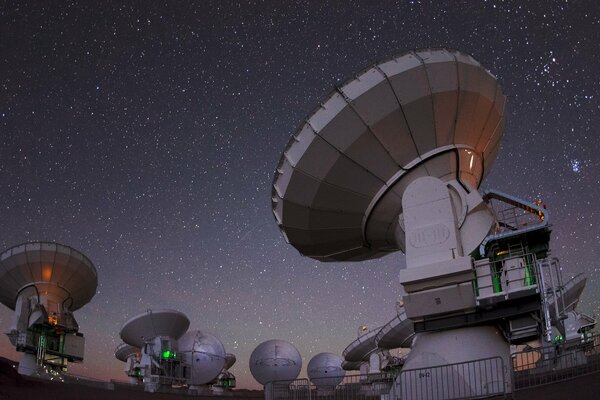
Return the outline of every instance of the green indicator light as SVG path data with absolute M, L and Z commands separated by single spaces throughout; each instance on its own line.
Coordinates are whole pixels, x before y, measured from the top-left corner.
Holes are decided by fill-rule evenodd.
M 176 353 L 174 352 L 169 351 L 171 350 L 167 350 L 162 352 L 162 358 L 167 359 L 171 358 L 175 358 L 176 357 Z
M 554 338 L 554 343 L 563 343 L 564 341 L 564 337 L 561 335 L 556 335 Z

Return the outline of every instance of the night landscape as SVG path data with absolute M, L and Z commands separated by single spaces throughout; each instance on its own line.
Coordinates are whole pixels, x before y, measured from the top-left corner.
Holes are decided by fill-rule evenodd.
M 235 389 L 222 396 L 259 399 L 270 395 L 250 370 L 252 352 L 262 343 L 276 338 L 291 343 L 299 354 L 299 379 L 307 378 L 307 365 L 315 355 L 328 351 L 344 359 L 358 335 L 377 331 L 405 309 L 415 324 L 410 333 L 459 327 L 457 320 L 427 319 L 427 312 L 411 310 L 410 289 L 426 278 L 403 278 L 409 293 L 400 285 L 399 272 L 417 264 L 400 244 L 381 245 L 363 238 L 365 248 L 338 248 L 332 233 L 311 247 L 278 206 L 291 199 L 279 185 L 297 185 L 298 198 L 311 189 L 284 175 L 286 154 L 304 143 L 298 133 L 308 126 L 316 138 L 318 110 L 327 113 L 331 93 L 350 96 L 349 83 L 362 81 L 364 71 L 378 71 L 393 85 L 385 67 L 387 60 L 417 60 L 425 69 L 432 63 L 423 54 L 456 60 L 453 65 L 476 65 L 482 78 L 492 80 L 497 99 L 486 115 L 498 110 L 498 128 L 489 128 L 490 142 L 497 140 L 497 149 L 481 148 L 482 169 L 471 185 L 482 193 L 496 190 L 524 200 L 517 207 L 539 216 L 548 238 L 526 236 L 536 257 L 560 258 L 559 270 L 565 283 L 583 273 L 587 278 L 572 307 L 593 320 L 600 312 L 600 264 L 600 131 L 600 5 L 591 0 L 535 2 L 501 1 L 222 1 L 190 2 L 5 2 L 0 8 L 0 222 L 0 252 L 28 242 L 60 243 L 90 259 L 98 283 L 74 315 L 85 340 L 85 360 L 68 364 L 69 379 L 59 384 L 23 377 L 15 371 L 21 356 L 7 335 L 13 323 L 13 310 L 0 306 L 0 398 L 33 398 L 44 390 L 52 398 L 181 398 L 174 393 L 147 393 L 129 388 L 123 361 L 114 357 L 125 325 L 157 310 L 174 310 L 184 316 L 164 323 L 170 327 L 181 322 L 181 332 L 208 332 L 222 342 L 220 360 L 228 353 L 234 354 Z M 566 333 L 544 328 L 544 307 L 542 302 L 538 333 L 560 346 Z M 564 399 L 574 385 L 591 391 L 590 383 L 579 379 L 547 392 Z M 315 217 L 315 203 L 305 206 L 312 224 L 325 223 L 330 216 Z M 312 142 L 302 149 L 307 170 L 320 163 L 309 154 Z M 513 342 L 519 351 L 531 341 L 524 336 Z M 360 115 L 358 98 L 343 100 Z M 361 361 L 345 375 L 370 372 L 360 368 Z M 457 165 L 465 162 L 461 146 L 456 151 Z M 550 240 L 541 251 L 530 243 Z M 416 139 L 416 155 L 428 162 Z M 302 161 L 289 161 L 296 175 Z M 468 326 L 481 325 L 483 320 L 469 320 Z M 198 389 L 197 396 L 218 396 Z M 586 349 L 586 357 L 596 357 L 595 350 Z M 528 276 L 526 285 L 541 285 Z M 361 229 L 368 231 L 367 213 Z M 396 181 L 381 178 L 390 188 Z M 403 112 L 410 126 L 408 106 Z M 334 212 L 346 215 L 342 205 Z M 372 134 L 377 130 L 364 120 Z

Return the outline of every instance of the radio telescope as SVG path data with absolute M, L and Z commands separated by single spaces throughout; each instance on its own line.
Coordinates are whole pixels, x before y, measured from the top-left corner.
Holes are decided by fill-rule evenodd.
M 233 373 L 229 370 L 235 363 L 237 359 L 235 355 L 231 353 L 226 353 L 224 363 L 222 370 L 212 385 L 212 392 L 215 394 L 223 394 L 227 390 L 233 390 L 236 386 L 236 379 Z
M 141 352 L 140 348 L 123 343 L 121 343 L 115 350 L 115 357 L 119 360 L 126 363 L 124 369 L 125 372 L 129 378 L 131 384 L 136 384 L 141 383 L 143 378 L 140 373 L 139 365 L 141 356 Z
M 24 353 L 20 362 L 18 372 L 25 375 L 36 375 L 43 376 L 66 371 L 68 362 L 83 362 L 85 340 L 72 313 L 89 302 L 96 292 L 98 278 L 95 266 L 85 255 L 70 247 L 50 242 L 31 242 L 12 247 L 0 254 L 0 301 L 14 312 L 8 335 L 12 345 L 20 352 Z
M 586 280 L 576 277 L 563 285 L 558 260 L 549 257 L 550 228 L 549 215 L 541 201 L 530 202 L 492 189 L 479 193 L 479 187 L 494 163 L 503 133 L 506 99 L 495 77 L 469 55 L 448 49 L 424 49 L 409 52 L 367 68 L 334 90 L 308 117 L 287 144 L 274 175 L 272 195 L 273 213 L 285 239 L 302 254 L 325 262 L 369 260 L 402 250 L 406 256 L 406 268 L 400 271 L 402 290 L 402 308 L 391 322 L 355 340 L 344 350 L 344 368 L 379 372 L 393 347 L 411 348 L 402 367 L 409 372 L 396 377 L 394 399 L 435 399 L 439 395 L 421 388 L 443 387 L 445 399 L 502 395 L 510 391 L 512 376 L 504 366 L 512 365 L 510 346 L 537 339 L 552 348 L 566 337 L 585 343 L 595 319 L 573 311 Z M 584 348 L 572 349 L 568 355 L 579 360 Z
M 162 385 L 168 387 L 173 385 L 186 383 L 183 369 L 184 365 L 184 360 L 178 349 L 178 339 L 182 337 L 189 327 L 190 321 L 183 313 L 173 310 L 150 310 L 132 318 L 123 325 L 120 336 L 124 343 L 141 349 L 141 356 L 137 368 L 139 368 L 139 376 L 144 380 L 144 390 L 151 392 L 159 391 Z
M 225 364 L 223 367 L 224 370 L 228 370 L 234 365 L 237 360 L 236 356 L 234 354 L 230 353 L 226 353 L 225 356 Z
M 274 216 L 286 240 L 304 255 L 323 261 L 356 261 L 377 258 L 396 251 L 405 251 L 407 268 L 401 272 L 400 281 L 407 293 L 403 298 L 407 317 L 417 321 L 445 314 L 470 312 L 476 308 L 476 300 L 472 290 L 473 262 L 471 256 L 494 227 L 494 216 L 477 190 L 495 160 L 503 130 L 505 98 L 496 79 L 473 58 L 460 52 L 441 49 L 428 49 L 410 52 L 368 68 L 332 92 L 307 119 L 289 141 L 278 164 L 273 184 L 272 201 Z M 435 334 L 425 333 L 418 335 L 405 368 L 423 368 L 443 362 L 448 364 L 486 357 L 501 357 L 507 365 L 510 361 L 509 345 L 493 325 L 450 329 Z M 449 351 L 456 336 L 467 338 L 474 336 L 488 345 L 472 347 L 460 353 Z M 356 342 L 357 346 L 368 346 L 374 355 L 377 349 L 373 332 L 368 343 Z M 420 356 L 420 349 L 440 354 L 439 360 Z

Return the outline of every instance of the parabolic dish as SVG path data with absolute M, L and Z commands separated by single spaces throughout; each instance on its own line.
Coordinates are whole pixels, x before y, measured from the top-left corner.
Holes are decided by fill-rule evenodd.
M 89 302 L 96 293 L 98 280 L 95 266 L 85 255 L 70 247 L 56 243 L 48 242 L 32 242 L 15 246 L 3 252 L 0 256 L 0 302 L 14 311 L 18 293 L 25 287 L 34 285 L 39 292 L 47 292 L 62 300 L 70 311 L 75 311 Z
M 225 364 L 223 368 L 226 370 L 230 369 L 235 363 L 236 361 L 237 360 L 235 355 L 231 353 L 226 353 L 225 358 Z
M 351 362 L 344 360 L 342 363 L 342 368 L 346 371 L 358 371 L 363 363 L 362 361 L 358 362 Z
M 294 380 L 300 372 L 302 365 L 302 359 L 299 352 L 291 343 L 281 340 L 274 339 L 262 343 L 253 350 L 249 361 L 249 365 L 251 373 L 256 381 L 264 385 L 270 382 L 279 381 Z
M 173 310 L 150 310 L 132 318 L 125 323 L 120 333 L 121 339 L 127 344 L 141 348 L 144 346 L 145 341 L 159 336 L 163 336 L 178 339 L 187 331 L 190 323 L 189 319 L 183 313 Z
M 126 362 L 128 358 L 132 355 L 139 354 L 140 352 L 140 348 L 126 344 L 127 343 L 122 343 L 116 348 L 115 353 L 115 357 L 119 360 L 125 362 Z
M 277 167 L 273 183 L 272 204 L 275 218 L 286 240 L 303 254 L 324 261 L 352 261 L 376 258 L 405 248 L 403 227 L 398 225 L 398 217 L 402 212 L 402 195 L 408 184 L 418 177 L 431 176 L 447 181 L 457 179 L 465 186 L 477 188 L 495 160 L 503 130 L 505 98 L 495 77 L 468 55 L 447 49 L 428 49 L 410 52 L 368 68 L 332 92 L 299 128 L 288 143 Z
M 199 330 L 196 330 L 185 333 L 178 341 L 178 351 L 184 354 L 186 360 L 191 366 L 191 373 L 187 384 L 194 385 L 202 385 L 210 382 L 216 378 L 222 370 L 225 364 L 225 350 L 220 340 L 213 335 Z

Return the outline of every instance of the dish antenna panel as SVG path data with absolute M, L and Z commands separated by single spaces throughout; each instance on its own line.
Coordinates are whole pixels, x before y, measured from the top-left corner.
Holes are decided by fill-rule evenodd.
M 0 254 L 0 302 L 14 311 L 13 319 L 8 335 L 11 342 L 19 352 L 25 352 L 19 366 L 19 373 L 27 375 L 44 375 L 50 370 L 57 372 L 67 371 L 67 362 L 83 362 L 85 340 L 72 313 L 89 302 L 96 293 L 98 279 L 95 266 L 85 255 L 70 247 L 50 242 L 31 242 L 12 247 Z

